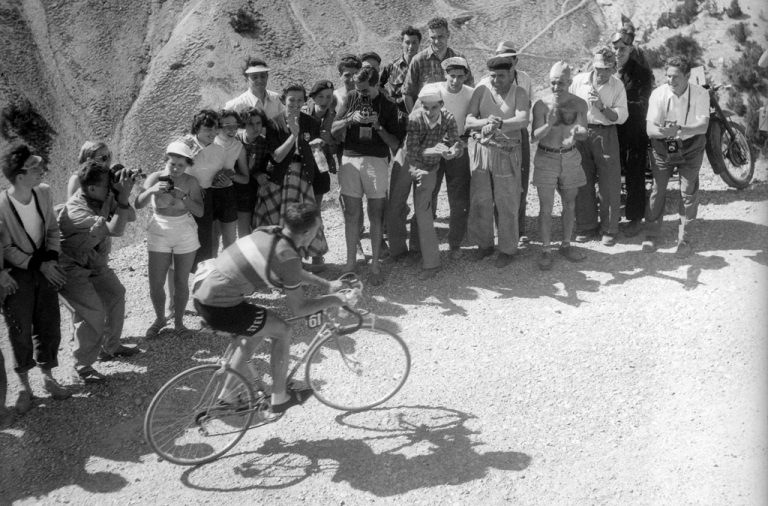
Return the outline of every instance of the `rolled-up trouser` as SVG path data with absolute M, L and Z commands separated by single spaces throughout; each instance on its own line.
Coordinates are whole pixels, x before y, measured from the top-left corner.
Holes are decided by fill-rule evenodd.
M 73 319 L 75 330 L 75 346 L 73 352 L 75 367 L 79 369 L 94 364 L 100 350 L 112 354 L 119 348 L 125 315 L 125 288 L 111 269 L 103 268 L 96 270 L 87 269 L 79 266 L 65 266 L 67 281 L 60 294 L 71 307 L 74 312 Z
M 690 233 L 691 223 L 697 218 L 698 202 L 699 174 L 705 149 L 706 141 L 705 135 L 699 135 L 682 142 L 681 161 L 673 162 L 669 161 L 666 151 L 666 146 L 664 142 L 656 139 L 652 140 L 654 164 L 652 164 L 653 184 L 646 209 L 645 222 L 645 232 L 647 237 L 655 237 L 659 235 L 663 218 L 667 184 L 676 166 L 680 180 L 680 199 L 678 205 L 679 218 L 678 241 L 691 241 Z
M 468 231 L 469 240 L 481 248 L 489 248 L 494 246 L 494 215 L 496 215 L 498 231 L 498 250 L 508 255 L 516 253 L 519 238 L 518 219 L 521 191 L 520 145 L 507 149 L 494 146 L 483 145 L 474 139 L 469 139 L 468 148 L 471 174 Z
M 597 197 L 599 194 L 599 213 L 600 221 L 599 226 L 602 233 L 614 235 L 618 234 L 620 215 L 621 175 L 620 154 L 617 131 L 615 125 L 605 126 L 590 125 L 588 129 L 588 139 L 576 143 L 582 157 L 582 166 L 588 183 L 579 189 L 576 199 L 576 231 L 582 233 L 598 229 L 598 201 Z M 599 191 L 596 196 L 595 183 L 597 183 Z
M 422 267 L 425 269 L 435 268 L 440 266 L 439 246 L 437 235 L 434 226 L 432 193 L 436 183 L 436 171 L 431 171 L 421 177 L 420 184 L 415 185 L 414 190 L 414 204 L 415 218 L 418 229 L 418 236 L 420 249 L 422 257 Z

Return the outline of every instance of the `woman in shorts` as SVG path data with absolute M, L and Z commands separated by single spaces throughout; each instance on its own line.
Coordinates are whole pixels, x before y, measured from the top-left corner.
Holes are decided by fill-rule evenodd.
M 174 265 L 173 277 L 174 323 L 176 332 L 180 334 L 187 332 L 182 320 L 189 295 L 188 278 L 194 262 L 196 253 L 200 245 L 197 234 L 197 225 L 194 218 L 203 215 L 203 198 L 200 186 L 196 178 L 184 172 L 193 164 L 193 154 L 188 145 L 180 141 L 170 143 L 166 150 L 166 163 L 163 169 L 150 175 L 144 183 L 143 190 L 136 199 L 135 206 L 138 210 L 150 203 L 153 211 L 148 227 L 147 245 L 148 249 L 148 271 L 150 294 L 156 317 L 155 321 L 146 332 L 147 339 L 155 338 L 166 323 L 164 312 L 166 297 L 163 286 L 172 260 Z

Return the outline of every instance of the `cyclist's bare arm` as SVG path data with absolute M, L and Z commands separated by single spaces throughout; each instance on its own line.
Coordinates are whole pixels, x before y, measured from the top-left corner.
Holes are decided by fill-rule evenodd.
M 343 288 L 343 283 L 337 280 L 330 281 L 317 276 L 307 271 L 302 270 L 301 279 L 303 284 L 309 284 L 317 286 L 321 288 L 328 293 L 333 293 Z
M 300 286 L 293 288 L 285 289 L 286 299 L 288 307 L 295 316 L 305 316 L 332 307 L 340 307 L 347 304 L 347 298 L 344 294 L 338 293 L 334 293 L 314 298 L 306 298 L 302 288 Z

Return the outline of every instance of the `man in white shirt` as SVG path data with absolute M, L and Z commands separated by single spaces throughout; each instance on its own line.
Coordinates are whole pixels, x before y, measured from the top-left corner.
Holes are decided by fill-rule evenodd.
M 667 184 L 674 168 L 677 169 L 680 179 L 681 210 L 676 257 L 685 258 L 691 254 L 690 225 L 697 215 L 698 203 L 698 179 L 705 149 L 709 115 L 709 93 L 702 87 L 688 82 L 690 71 L 690 63 L 682 57 L 672 57 L 666 64 L 666 83 L 656 88 L 650 96 L 646 123 L 647 135 L 651 138 L 652 154 L 656 163 L 652 165 L 653 185 L 646 213 L 646 238 L 643 243 L 643 251 L 655 251 L 663 217 Z
M 248 90 L 242 94 L 226 103 L 224 109 L 229 110 L 233 110 L 239 113 L 254 107 L 262 109 L 270 120 L 282 112 L 283 106 L 280 100 L 280 94 L 267 89 L 268 78 L 270 70 L 264 61 L 260 59 L 247 56 L 243 73 L 248 83 Z
M 609 47 L 601 47 L 593 54 L 593 71 L 578 74 L 574 77 L 569 91 L 587 102 L 588 139 L 577 143 L 587 181 L 587 185 L 580 187 L 576 200 L 576 242 L 587 242 L 602 232 L 602 245 L 613 246 L 617 237 L 621 212 L 620 207 L 621 181 L 620 150 L 616 125 L 624 123 L 628 116 L 626 92 L 623 82 L 613 75 L 616 68 L 616 58 L 614 52 Z M 598 221 L 598 201 L 595 189 L 596 181 L 599 189 L 599 224 Z

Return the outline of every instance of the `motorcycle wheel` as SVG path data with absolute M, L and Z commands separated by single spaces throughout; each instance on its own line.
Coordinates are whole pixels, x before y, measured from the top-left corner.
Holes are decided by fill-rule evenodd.
M 755 157 L 747 140 L 743 127 L 733 122 L 728 122 L 735 135 L 733 140 L 720 121 L 712 121 L 707 132 L 706 153 L 715 173 L 719 175 L 726 184 L 734 188 L 742 189 L 748 186 L 752 179 L 755 167 Z

